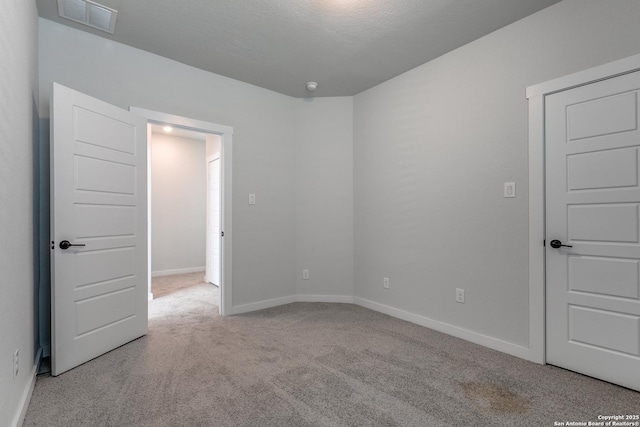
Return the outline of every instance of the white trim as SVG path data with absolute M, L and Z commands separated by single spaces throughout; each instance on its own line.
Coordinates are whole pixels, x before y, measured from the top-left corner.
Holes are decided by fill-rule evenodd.
M 354 297 L 347 295 L 322 295 L 300 294 L 260 301 L 252 303 L 240 305 L 233 308 L 233 314 L 235 315 L 274 307 L 297 302 L 313 302 L 336 303 L 354 303 Z
M 488 336 L 419 315 L 385 305 L 365 299 L 356 297 L 353 302 L 358 305 L 376 311 L 407 321 L 474 343 L 505 353 L 521 358 L 530 360 L 530 349 L 525 347 L 521 346 Z
M 203 267 L 195 267 L 165 270 L 152 271 L 152 277 L 171 276 L 169 275 L 185 274 L 199 272 L 204 272 L 206 267 L 202 266 Z
M 346 295 L 319 295 L 301 294 L 272 299 L 241 305 L 233 308 L 233 315 L 251 312 L 297 302 L 351 303 L 407 321 L 471 342 L 505 353 L 528 360 L 532 360 L 529 348 L 511 343 L 495 338 L 412 313 L 365 299 Z
M 41 358 L 42 349 L 39 349 L 38 353 L 36 357 L 36 362 L 33 366 L 29 375 L 29 382 L 25 388 L 23 392 L 18 406 L 19 409 L 16 413 L 13 420 L 10 425 L 12 427 L 18 427 L 22 426 L 24 421 L 29 404 L 32 396 L 36 381 L 36 378 L 39 362 Z
M 538 96 L 544 96 L 553 93 L 596 82 L 602 80 L 633 72 L 640 70 L 640 53 L 629 57 L 581 71 L 545 82 L 530 86 L 526 90 L 526 97 L 529 99 Z
M 193 119 L 131 106 L 129 110 L 145 118 L 149 121 L 171 124 L 200 132 L 216 134 L 221 136 L 221 149 L 220 153 L 221 165 L 221 185 L 223 196 L 223 200 L 221 216 L 222 228 L 224 235 L 222 239 L 221 252 L 222 263 L 221 270 L 222 283 L 220 301 L 220 312 L 222 316 L 233 314 L 232 295 L 232 212 L 232 144 L 233 128 L 231 127 Z
M 295 297 L 297 302 L 313 302 L 336 303 L 347 303 L 354 304 L 354 297 L 347 295 L 319 295 L 303 294 L 299 294 Z
M 545 363 L 545 273 L 544 248 L 542 244 L 545 238 L 545 210 L 544 199 L 545 173 L 544 154 L 545 136 L 544 110 L 545 96 L 562 91 L 608 79 L 640 70 L 640 54 L 632 56 L 526 88 L 526 96 L 529 101 L 529 335 L 529 344 L 530 360 L 539 363 Z
M 529 99 L 529 254 L 529 344 L 532 362 L 545 364 L 545 250 L 544 246 L 545 232 L 545 204 L 544 181 L 545 177 L 544 154 L 544 101 L 542 95 Z
M 232 314 L 236 315 L 274 307 L 278 306 L 293 303 L 298 301 L 295 295 L 290 296 L 277 298 L 236 306 L 232 308 Z

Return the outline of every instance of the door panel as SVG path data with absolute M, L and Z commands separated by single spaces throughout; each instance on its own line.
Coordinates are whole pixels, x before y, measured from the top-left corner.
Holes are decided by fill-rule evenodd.
M 640 87 L 640 73 L 633 73 L 550 95 L 545 98 L 546 202 L 546 312 L 547 362 L 559 366 L 639 390 L 640 386 L 640 220 L 639 209 L 640 201 L 638 148 L 640 144 L 638 94 Z M 571 247 L 551 248 L 548 242 L 556 238 Z
M 569 257 L 568 276 L 568 290 L 577 292 L 592 293 L 617 297 L 639 299 L 639 261 L 630 259 L 595 257 L 572 255 Z
M 582 154 L 575 154 L 567 156 L 568 191 L 596 189 L 614 189 L 624 187 L 638 187 L 638 181 L 638 150 L 634 148 L 622 148 Z
M 147 276 L 146 183 L 146 121 L 126 111 L 54 83 L 52 103 L 51 197 L 52 269 L 52 373 L 57 375 L 145 334 L 147 330 Z M 60 246 L 62 239 L 80 245 L 63 250 Z

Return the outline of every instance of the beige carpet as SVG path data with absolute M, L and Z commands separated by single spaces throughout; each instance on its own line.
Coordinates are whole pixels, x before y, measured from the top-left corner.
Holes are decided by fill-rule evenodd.
M 555 421 L 597 421 L 598 415 L 631 414 L 640 413 L 640 393 L 550 366 L 540 366 L 354 305 L 315 303 L 297 303 L 248 314 L 222 318 L 218 316 L 218 289 L 201 281 L 202 273 L 155 279 L 153 292 L 157 298 L 149 306 L 150 318 L 148 335 L 55 378 L 44 376 L 38 378 L 24 426 L 553 426 Z

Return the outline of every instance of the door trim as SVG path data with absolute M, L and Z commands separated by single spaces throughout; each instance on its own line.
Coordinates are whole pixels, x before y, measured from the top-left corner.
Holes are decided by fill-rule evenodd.
M 529 298 L 529 360 L 542 364 L 546 364 L 545 331 L 545 248 L 543 244 L 545 237 L 545 159 L 545 97 L 551 94 L 627 74 L 640 70 L 640 54 L 639 54 L 532 86 L 526 89 L 529 111 L 528 147 L 529 159 Z
M 221 214 L 222 229 L 225 233 L 221 245 L 221 251 L 222 263 L 220 272 L 222 280 L 220 303 L 220 314 L 224 316 L 232 314 L 232 195 L 232 144 L 233 128 L 228 126 L 198 120 L 131 106 L 128 110 L 143 117 L 149 122 L 161 122 L 190 129 L 195 131 L 219 135 L 221 139 L 220 165 L 221 169 L 221 183 L 223 194 L 223 206 Z M 149 252 L 151 245 L 149 243 Z

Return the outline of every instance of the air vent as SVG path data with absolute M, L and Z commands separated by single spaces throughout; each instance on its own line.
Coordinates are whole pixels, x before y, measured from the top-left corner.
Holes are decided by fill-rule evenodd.
M 64 18 L 113 34 L 116 22 L 117 11 L 89 0 L 58 0 L 58 5 L 59 15 Z

